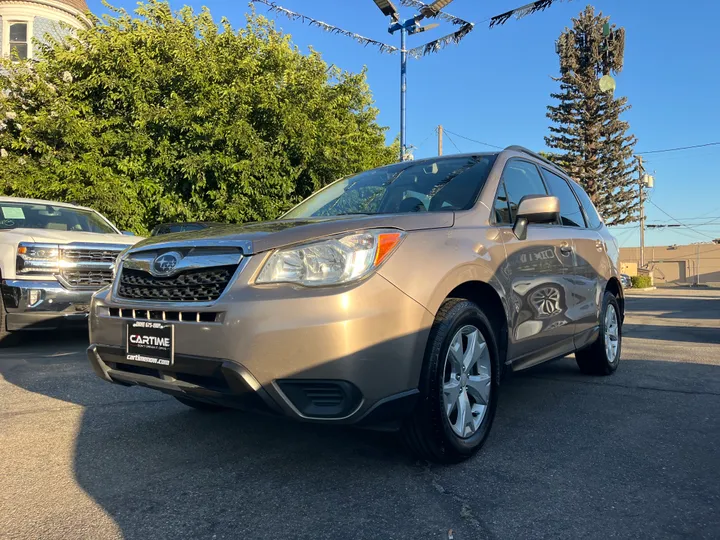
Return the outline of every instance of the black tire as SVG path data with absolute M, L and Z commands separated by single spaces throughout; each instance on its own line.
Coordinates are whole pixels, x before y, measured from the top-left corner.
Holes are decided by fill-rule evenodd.
M 199 401 L 189 398 L 182 397 L 176 396 L 172 396 L 181 403 L 187 406 L 203 412 L 219 412 L 228 410 L 230 408 L 218 405 L 205 402 Z
M 4 300 L 0 292 L 0 346 L 11 346 L 17 344 L 17 334 L 7 330 L 6 310 L 4 304 Z
M 430 334 L 420 379 L 420 398 L 411 416 L 406 419 L 402 429 L 402 435 L 409 449 L 416 457 L 439 463 L 457 463 L 470 457 L 482 447 L 490 431 L 497 407 L 500 367 L 497 339 L 494 333 L 489 319 L 475 303 L 462 299 L 447 299 L 440 308 Z M 480 330 L 487 344 L 491 360 L 490 387 L 490 394 L 485 415 L 477 431 L 467 438 L 462 438 L 453 431 L 448 418 L 443 409 L 443 381 L 445 366 L 445 361 L 451 341 L 458 329 L 470 323 Z
M 600 314 L 600 331 L 597 339 L 588 347 L 576 352 L 576 362 L 581 372 L 590 375 L 596 375 L 605 376 L 610 375 L 615 372 L 619 364 L 622 350 L 622 314 L 615 295 L 609 292 L 605 292 L 603 299 L 602 308 Z M 606 352 L 605 343 L 606 327 L 605 320 L 609 305 L 614 308 L 617 318 L 617 341 L 618 345 L 616 354 L 614 359 L 609 358 Z

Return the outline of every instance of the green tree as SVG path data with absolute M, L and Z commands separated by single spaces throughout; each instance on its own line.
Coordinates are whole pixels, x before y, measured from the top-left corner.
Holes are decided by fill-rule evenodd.
M 637 221 L 638 197 L 634 175 L 636 169 L 632 157 L 636 140 L 633 134 L 628 134 L 629 124 L 619 117 L 630 108 L 626 97 L 615 97 L 612 91 L 602 91 L 599 79 L 615 84 L 610 75 L 622 72 L 625 34 L 623 28 L 616 29 L 602 13 L 595 15 L 593 6 L 588 6 L 573 22 L 573 28 L 564 30 L 557 42 L 557 50 L 560 61 L 560 77 L 553 79 L 560 82 L 560 92 L 550 95 L 560 103 L 548 106 L 547 116 L 553 123 L 550 128 L 551 134 L 545 138 L 547 147 L 561 151 L 552 155 L 554 161 L 562 165 L 586 190 L 608 225 Z
M 236 32 L 225 18 L 217 25 L 206 8 L 195 14 L 188 6 L 174 14 L 166 2 L 151 0 L 139 6 L 133 15 L 115 8 L 112 15 L 94 19 L 95 26 L 63 41 L 50 39 L 35 63 L 3 61 L 0 71 L 0 125 L 0 188 L 4 194 L 75 202 L 95 207 L 123 227 L 142 233 L 159 220 L 207 220 L 237 222 L 272 219 L 310 193 L 341 176 L 395 161 L 394 147 L 385 145 L 385 128 L 379 126 L 364 71 L 355 75 L 327 65 L 315 50 L 305 56 L 265 18 L 251 13 L 245 26 Z

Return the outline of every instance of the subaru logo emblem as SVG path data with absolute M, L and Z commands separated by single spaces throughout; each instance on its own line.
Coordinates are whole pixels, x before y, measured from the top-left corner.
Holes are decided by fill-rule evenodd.
M 173 273 L 178 263 L 182 257 L 181 253 L 173 252 L 169 252 L 158 256 L 154 260 L 151 267 L 151 274 L 158 276 L 168 276 Z

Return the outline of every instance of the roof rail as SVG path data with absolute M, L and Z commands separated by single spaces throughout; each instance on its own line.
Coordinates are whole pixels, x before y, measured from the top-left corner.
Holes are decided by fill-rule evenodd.
M 518 145 L 512 145 L 505 148 L 504 150 L 508 150 L 520 152 L 527 154 L 535 158 L 540 160 L 549 165 L 561 171 L 566 175 L 570 176 L 568 172 L 565 169 L 541 155 L 526 148 Z

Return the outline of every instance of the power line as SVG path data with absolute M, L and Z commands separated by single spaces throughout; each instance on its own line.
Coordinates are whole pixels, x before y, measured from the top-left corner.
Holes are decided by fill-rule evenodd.
M 676 218 L 682 221 L 696 220 L 701 219 L 708 219 L 712 220 L 711 222 L 715 221 L 720 220 L 720 216 L 716 216 L 700 215 L 702 216 L 692 217 Z M 669 221 L 667 220 L 652 220 L 649 222 L 658 223 L 665 223 Z
M 450 133 L 456 136 L 474 143 L 502 150 L 503 149 L 502 147 L 487 143 L 472 139 L 459 134 L 448 130 L 445 127 L 444 132 L 446 133 Z
M 420 149 L 436 132 L 436 130 L 432 130 L 434 131 L 424 139 L 419 145 L 415 146 L 416 149 Z
M 691 227 L 681 222 L 669 214 L 667 212 L 651 201 L 647 201 L 651 204 L 674 221 L 678 223 L 684 227 L 700 235 L 710 239 L 714 241 L 715 238 L 700 231 L 697 231 Z
M 446 135 L 448 139 L 458 151 L 459 153 L 463 153 L 462 152 L 450 136 L 447 130 L 443 130 Z
M 629 241 L 633 236 L 633 232 L 634 234 L 635 230 L 626 230 L 619 234 L 616 238 L 618 239 L 619 245 L 620 247 L 624 247 L 627 241 Z
M 720 141 L 718 142 L 714 142 L 702 144 L 683 147 L 679 147 L 659 150 L 655 150 L 640 152 L 636 152 L 636 155 L 642 155 L 662 153 L 693 149 L 714 146 L 720 145 Z

